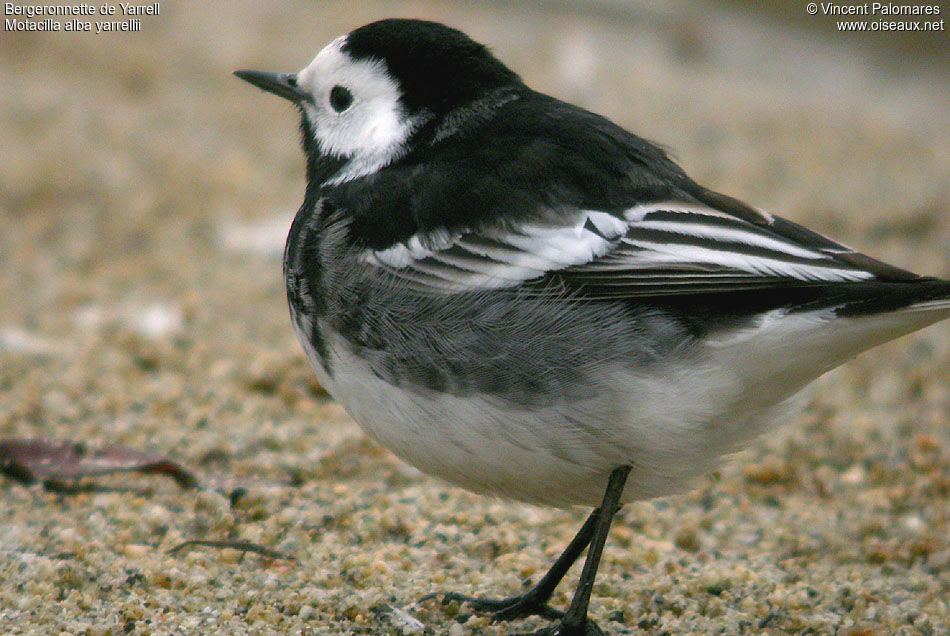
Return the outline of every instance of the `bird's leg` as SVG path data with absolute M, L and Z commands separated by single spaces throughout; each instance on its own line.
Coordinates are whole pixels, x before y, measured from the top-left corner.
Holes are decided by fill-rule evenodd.
M 602 636 L 603 632 L 592 622 L 588 620 L 587 613 L 590 597 L 605 542 L 613 518 L 620 505 L 619 501 L 628 475 L 631 469 L 629 465 L 614 470 L 611 474 L 599 512 L 584 567 L 570 607 L 563 615 L 558 625 L 537 632 L 534 636 Z
M 469 604 L 476 610 L 493 612 L 493 620 L 510 620 L 535 615 L 559 620 L 558 625 L 536 632 L 533 636 L 602 636 L 603 632 L 587 616 L 589 601 L 607 535 L 613 518 L 620 506 L 619 501 L 631 467 L 623 466 L 611 472 L 601 507 L 592 511 L 580 530 L 550 569 L 538 583 L 522 595 L 504 599 L 480 599 L 452 593 L 444 595 L 443 602 L 456 600 Z M 546 604 L 556 587 L 573 564 L 589 544 L 590 549 L 570 607 L 565 613 L 550 607 Z M 435 594 L 423 598 L 433 598 Z
M 553 619 L 562 617 L 563 612 L 550 608 L 547 604 L 556 587 L 590 542 L 594 534 L 599 515 L 599 509 L 594 509 L 581 528 L 552 566 L 539 582 L 521 595 L 503 599 L 483 599 L 470 597 L 455 593 L 448 593 L 443 596 L 443 603 L 458 601 L 469 604 L 475 611 L 487 611 L 493 613 L 493 620 L 505 621 L 535 615 Z M 432 598 L 436 595 L 429 595 L 422 599 Z

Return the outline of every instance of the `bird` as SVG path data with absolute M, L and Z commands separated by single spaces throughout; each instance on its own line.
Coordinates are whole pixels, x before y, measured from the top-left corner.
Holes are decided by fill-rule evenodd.
M 950 317 L 950 281 L 916 274 L 872 258 L 781 217 L 697 184 L 663 149 L 594 113 L 533 90 L 485 46 L 451 26 L 415 19 L 383 19 L 357 28 L 329 43 L 300 72 L 235 71 L 236 76 L 297 106 L 306 165 L 306 191 L 287 238 L 283 266 L 292 325 L 321 383 L 368 435 L 419 470 L 471 491 L 540 505 L 592 508 L 581 529 L 541 580 L 522 595 L 486 600 L 447 592 L 442 600 L 463 602 L 502 621 L 537 615 L 551 622 L 537 635 L 588 636 L 604 633 L 588 615 L 591 592 L 611 522 L 622 504 L 680 493 L 732 453 L 801 408 L 800 391 L 812 381 L 867 349 Z M 570 606 L 563 611 L 548 605 L 553 591 L 586 548 L 587 556 Z

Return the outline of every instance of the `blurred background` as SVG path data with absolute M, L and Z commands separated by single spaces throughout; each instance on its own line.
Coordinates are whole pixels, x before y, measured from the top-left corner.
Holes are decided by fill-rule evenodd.
M 935 33 L 841 33 L 829 17 L 807 15 L 806 2 L 494 1 L 339 1 L 263 3 L 240 0 L 226 3 L 167 1 L 133 33 L 0 32 L 0 437 L 52 437 L 94 444 L 119 443 L 172 455 L 212 475 L 234 475 L 253 494 L 235 506 L 208 491 L 196 498 L 162 485 L 148 497 L 119 490 L 65 501 L 0 481 L 0 608 L 0 630 L 31 625 L 71 630 L 163 620 L 185 632 L 226 624 L 237 631 L 273 627 L 322 633 L 413 633 L 398 607 L 420 619 L 428 633 L 503 633 L 496 628 L 412 601 L 448 579 L 470 592 L 493 586 L 509 593 L 546 563 L 581 521 L 576 512 L 538 510 L 467 495 L 410 470 L 367 440 L 317 386 L 289 326 L 279 262 L 283 241 L 304 190 L 294 109 L 232 77 L 235 68 L 297 71 L 335 36 L 375 19 L 398 15 L 444 21 L 485 43 L 534 88 L 591 109 L 666 147 L 695 179 L 908 269 L 950 277 L 950 35 Z M 820 382 L 807 412 L 783 435 L 769 437 L 686 496 L 628 507 L 595 592 L 596 617 L 617 630 L 666 629 L 678 633 L 745 624 L 791 630 L 926 628 L 947 623 L 950 561 L 950 335 L 945 324 L 876 350 Z M 197 535 L 250 538 L 294 553 L 307 564 L 292 569 L 223 561 L 213 552 L 171 563 L 162 550 Z M 88 597 L 65 598 L 54 613 L 41 595 L 73 578 Z M 229 589 L 208 603 L 226 613 L 203 619 L 196 602 L 213 579 Z M 258 587 L 253 568 L 265 566 L 270 587 Z M 708 579 L 718 595 L 680 583 Z M 124 584 L 129 571 L 141 572 L 143 585 Z

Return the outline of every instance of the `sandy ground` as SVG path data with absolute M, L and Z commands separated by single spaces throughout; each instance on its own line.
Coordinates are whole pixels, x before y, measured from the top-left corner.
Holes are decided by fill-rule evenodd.
M 259 3 L 239 1 L 214 9 L 212 3 L 162 2 L 160 16 L 144 17 L 142 32 L 126 34 L 0 33 L 0 437 L 53 437 L 97 446 L 114 443 L 175 457 L 201 475 L 202 488 L 184 491 L 163 476 L 99 476 L 84 492 L 62 495 L 0 477 L 0 633 L 504 634 L 512 629 L 418 598 L 435 590 L 512 595 L 541 573 L 581 523 L 585 512 L 541 509 L 471 495 L 418 473 L 372 443 L 318 387 L 292 334 L 284 301 L 279 256 L 283 238 L 303 190 L 293 110 L 230 77 L 234 68 L 297 69 L 333 36 L 375 18 L 396 14 L 443 19 L 487 42 L 533 86 L 590 107 L 669 147 L 697 179 L 913 270 L 950 276 L 950 73 L 851 46 L 860 38 L 813 27 L 804 16 L 776 23 L 733 9 L 610 3 L 596 11 L 513 9 L 502 3 L 383 2 Z M 820 380 L 803 415 L 781 432 L 763 439 L 682 496 L 628 506 L 613 527 L 594 594 L 592 616 L 611 633 L 697 633 L 948 634 L 950 627 L 950 329 L 943 324 L 878 349 Z M 250 541 L 295 557 L 289 561 L 202 546 L 169 554 L 168 549 L 190 539 Z M 554 600 L 567 604 L 575 573 Z

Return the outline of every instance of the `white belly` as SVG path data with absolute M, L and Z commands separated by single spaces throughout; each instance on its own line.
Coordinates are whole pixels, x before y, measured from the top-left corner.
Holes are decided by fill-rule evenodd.
M 328 377 L 307 337 L 300 338 L 322 384 L 370 436 L 416 468 L 472 491 L 554 506 L 599 505 L 611 470 L 623 464 L 633 465 L 622 500 L 626 502 L 662 496 L 687 488 L 692 480 L 714 468 L 718 458 L 761 430 L 760 424 L 774 416 L 773 408 L 748 409 L 747 405 L 737 414 L 735 383 L 728 378 L 712 380 L 709 372 L 699 367 L 655 369 L 649 376 L 618 371 L 610 383 L 622 389 L 590 399 L 528 408 L 485 396 L 460 397 L 445 393 L 401 388 L 377 377 L 340 336 L 323 331 L 333 375 Z

